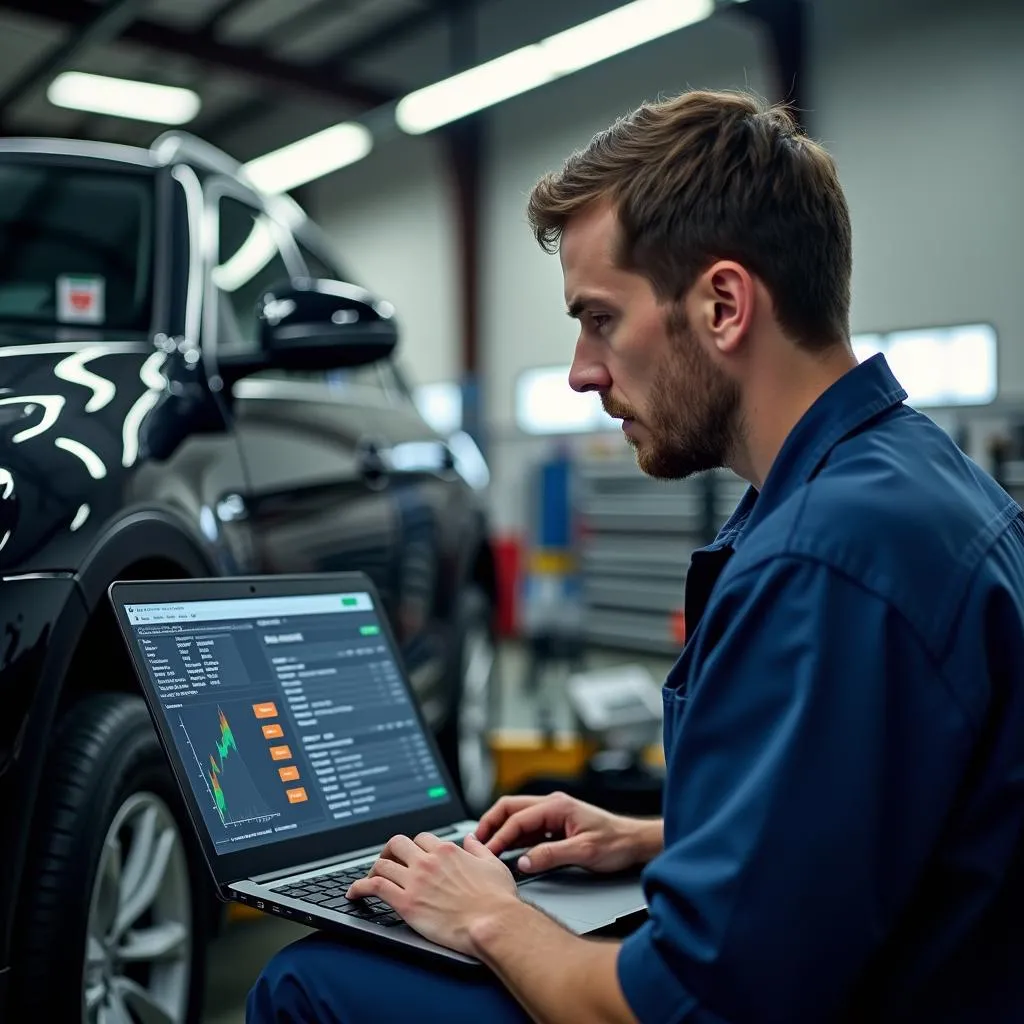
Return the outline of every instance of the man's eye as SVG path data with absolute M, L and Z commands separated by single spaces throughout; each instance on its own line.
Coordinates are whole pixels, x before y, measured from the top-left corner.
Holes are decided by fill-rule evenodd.
M 592 314 L 592 321 L 595 329 L 600 330 L 611 320 L 610 316 L 605 314 Z

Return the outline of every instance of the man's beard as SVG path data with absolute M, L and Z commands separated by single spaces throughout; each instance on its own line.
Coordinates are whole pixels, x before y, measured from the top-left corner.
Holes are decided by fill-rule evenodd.
M 639 468 L 647 475 L 661 479 L 684 479 L 694 474 L 726 466 L 740 430 L 740 394 L 738 385 L 714 365 L 685 321 L 673 315 L 668 324 L 672 344 L 663 363 L 654 376 L 655 383 L 648 401 L 648 420 L 638 421 L 649 436 L 641 442 L 627 436 L 628 442 L 634 447 Z M 605 411 L 616 418 L 636 419 L 629 409 L 602 395 Z

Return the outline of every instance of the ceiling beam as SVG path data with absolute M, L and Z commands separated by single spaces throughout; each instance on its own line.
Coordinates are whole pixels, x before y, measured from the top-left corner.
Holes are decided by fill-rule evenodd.
M 140 19 L 126 26 L 121 33 L 122 39 L 196 61 L 215 69 L 232 71 L 261 82 L 272 88 L 357 106 L 367 109 L 393 101 L 396 97 L 395 92 L 364 83 L 349 80 L 338 74 L 325 75 L 322 68 L 304 66 L 275 60 L 256 47 L 243 47 L 220 43 L 211 33 L 186 31 L 166 24 Z M 4 0 L 0 9 L 8 9 L 27 16 L 44 18 L 64 25 L 73 30 L 85 28 L 93 17 L 88 4 L 69 4 L 64 0 Z
M 329 16 L 338 12 L 339 8 L 338 0 L 314 0 L 310 5 L 288 15 L 273 26 L 272 31 L 280 36 L 299 35 L 323 23 Z
M 770 60 L 773 67 L 775 82 L 775 100 L 790 105 L 790 112 L 800 125 L 807 112 L 807 51 L 809 6 L 806 0 L 752 0 L 735 6 L 732 10 L 739 16 L 759 22 L 766 35 Z
M 226 0 L 201 24 L 201 31 L 208 34 L 212 34 L 232 15 L 251 1 L 249 0 Z
M 46 83 L 69 64 L 81 50 L 91 45 L 107 43 L 114 39 L 126 28 L 142 5 L 145 0 L 109 0 L 103 7 L 94 9 L 84 23 L 69 33 L 64 41 L 44 54 L 34 62 L 0 93 L 0 123 L 3 122 L 10 107 L 39 85 Z
M 353 61 L 366 56 L 384 47 L 401 41 L 431 26 L 447 14 L 448 6 L 432 4 L 415 10 L 399 18 L 368 30 L 352 39 L 320 60 L 316 65 L 320 72 L 331 72 Z
M 456 0 L 432 0 L 431 4 L 364 32 L 318 61 L 313 67 L 313 74 L 328 76 L 344 73 L 347 65 L 356 59 L 369 55 L 385 46 L 408 38 L 450 14 Z M 227 132 L 237 133 L 242 128 L 255 125 L 273 100 L 259 96 L 241 101 L 216 117 L 197 125 L 196 132 L 216 141 Z M 321 0 L 286 23 L 294 30 L 294 19 L 304 18 L 307 12 L 325 10 L 337 0 Z M 458 6 L 468 10 L 481 0 L 458 0 Z

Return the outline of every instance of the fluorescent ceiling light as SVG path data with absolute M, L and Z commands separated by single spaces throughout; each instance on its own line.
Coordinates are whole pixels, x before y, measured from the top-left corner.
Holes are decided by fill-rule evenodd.
M 365 126 L 351 122 L 342 122 L 249 162 L 243 167 L 257 188 L 269 193 L 282 193 L 360 160 L 371 151 L 373 143 L 372 134 Z
M 532 45 L 514 51 L 407 95 L 397 105 L 395 115 L 399 127 L 410 135 L 423 133 L 551 81 L 553 76 L 538 45 Z
M 409 94 L 397 104 L 395 116 L 399 127 L 410 135 L 423 133 L 655 39 L 703 20 L 712 14 L 715 0 L 635 0 L 630 3 L 569 29 Z
M 555 76 L 568 74 L 705 19 L 713 12 L 713 0 L 638 0 L 545 39 L 539 45 Z
M 57 76 L 47 89 L 48 100 L 56 106 L 165 124 L 180 125 L 192 120 L 200 109 L 200 98 L 196 93 L 188 89 L 76 72 L 66 72 Z

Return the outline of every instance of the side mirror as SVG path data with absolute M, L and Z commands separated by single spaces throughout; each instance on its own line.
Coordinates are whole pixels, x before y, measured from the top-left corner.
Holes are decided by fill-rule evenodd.
M 262 357 L 265 365 L 272 368 L 300 370 L 323 370 L 347 368 L 369 364 L 391 356 L 397 344 L 398 333 L 390 304 L 376 300 L 365 290 L 349 283 L 329 280 L 295 279 L 285 285 L 268 290 L 261 299 L 258 310 Z

